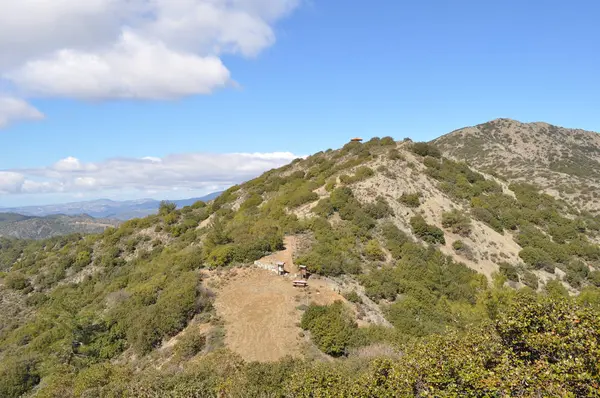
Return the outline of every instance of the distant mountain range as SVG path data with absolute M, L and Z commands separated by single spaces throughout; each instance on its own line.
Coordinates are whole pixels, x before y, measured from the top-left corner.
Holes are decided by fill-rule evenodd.
M 94 218 L 111 219 L 124 221 L 135 218 L 148 216 L 157 212 L 160 202 L 159 200 L 151 199 L 146 199 L 123 201 L 115 201 L 107 199 L 100 199 L 98 200 L 49 205 L 17 207 L 9 208 L 0 208 L 0 212 L 7 213 L 17 213 L 17 215 L 41 217 L 53 215 L 62 215 L 75 216 L 86 215 Z M 200 200 L 205 201 L 212 200 L 219 196 L 221 192 L 215 192 L 199 198 L 193 198 L 173 201 L 179 208 L 190 205 Z
M 73 233 L 81 233 L 86 234 L 103 232 L 106 228 L 119 226 L 120 221 L 114 220 L 93 218 L 86 215 L 75 216 L 57 215 L 51 215 L 42 217 L 36 216 L 29 216 L 12 213 L 0 213 L 0 236 L 13 238 L 26 239 L 44 239 L 56 236 L 65 235 Z

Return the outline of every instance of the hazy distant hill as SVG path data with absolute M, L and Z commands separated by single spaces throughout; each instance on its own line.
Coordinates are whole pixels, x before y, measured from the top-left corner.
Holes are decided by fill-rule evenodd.
M 0 213 L 0 236 L 24 239 L 44 239 L 52 237 L 74 233 L 82 233 L 86 234 L 103 232 L 106 228 L 119 226 L 120 222 L 116 220 L 102 219 L 97 219 L 86 215 L 78 216 L 53 215 L 44 217 L 28 216 L 12 213 Z
M 466 161 L 478 169 L 494 172 L 513 181 L 524 181 L 534 183 L 544 188 L 546 192 L 567 201 L 580 208 L 600 212 L 600 134 L 584 130 L 563 128 L 544 123 L 524 123 L 508 119 L 498 119 L 477 126 L 460 129 L 443 136 L 433 141 L 440 149 L 445 156 Z
M 85 214 L 95 218 L 107 218 L 121 220 L 127 220 L 135 218 L 142 217 L 157 213 L 160 201 L 152 199 L 145 199 L 125 201 L 116 201 L 105 199 L 98 200 L 51 205 L 18 207 L 12 208 L 1 208 L 0 211 L 8 213 L 16 213 L 28 216 L 43 216 L 63 214 L 64 215 L 80 215 Z M 179 208 L 190 205 L 200 200 L 207 201 L 215 199 L 221 192 L 215 192 L 203 197 L 180 200 L 173 201 Z

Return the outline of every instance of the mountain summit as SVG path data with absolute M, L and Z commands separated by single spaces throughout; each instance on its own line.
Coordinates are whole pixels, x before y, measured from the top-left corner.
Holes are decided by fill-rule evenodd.
M 472 127 L 456 130 L 433 141 L 445 156 L 459 160 L 463 160 L 475 167 L 501 176 L 511 181 L 527 181 L 540 186 L 549 194 L 568 201 L 581 209 L 600 212 L 600 134 L 584 130 L 563 128 L 540 122 L 524 123 L 509 119 L 498 119 Z

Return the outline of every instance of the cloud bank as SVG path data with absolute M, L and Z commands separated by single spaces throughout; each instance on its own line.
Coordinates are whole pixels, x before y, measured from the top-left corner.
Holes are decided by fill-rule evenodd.
M 265 171 L 285 165 L 298 157 L 290 152 L 274 152 L 270 153 L 239 153 L 221 154 L 201 153 L 175 154 L 160 158 L 155 157 L 133 158 L 117 158 L 95 163 L 85 163 L 74 157 L 62 159 L 47 167 L 31 169 L 17 169 L 0 171 L 0 195 L 16 195 L 69 194 L 76 197 L 92 193 L 96 196 L 105 195 L 122 191 L 136 191 L 155 194 L 169 192 L 174 190 L 189 191 L 215 191 L 253 178 Z
M 28 0 L 0 0 L 0 85 L 6 87 L 26 98 L 62 97 L 89 100 L 132 99 L 171 99 L 194 95 L 209 94 L 232 83 L 230 72 L 220 59 L 223 54 L 233 54 L 245 57 L 253 57 L 275 43 L 274 23 L 293 12 L 301 0 L 56 0 L 50 1 Z M 15 120 L 40 118 L 42 113 L 18 99 L 23 102 L 28 111 L 8 112 L 0 101 L 0 128 Z

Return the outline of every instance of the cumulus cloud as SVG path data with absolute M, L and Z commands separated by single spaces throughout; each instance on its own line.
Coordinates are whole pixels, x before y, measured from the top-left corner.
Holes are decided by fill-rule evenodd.
M 202 94 L 209 94 L 215 89 L 226 85 L 230 79 L 229 72 L 219 58 L 213 56 L 201 57 L 194 54 L 173 51 L 160 42 L 148 42 L 131 33 L 125 33 L 114 47 L 97 53 L 68 50 L 61 50 L 48 58 L 29 62 L 20 69 L 8 77 L 27 93 L 38 96 L 56 96 L 83 99 L 169 99 L 187 95 Z
M 0 61 L 0 77 L 25 95 L 43 97 L 66 97 L 82 99 L 169 99 L 192 95 L 207 94 L 232 82 L 230 73 L 219 57 L 224 53 L 238 54 L 247 57 L 255 56 L 275 42 L 274 24 L 298 7 L 300 0 L 58 0 L 49 1 L 29 0 L 0 0 L 0 53 L 4 54 Z
M 272 153 L 237 153 L 223 154 L 195 153 L 170 155 L 163 158 L 152 157 L 136 158 L 116 158 L 97 163 L 85 163 L 74 157 L 69 157 L 58 161 L 52 165 L 43 168 L 0 171 L 0 193 L 12 194 L 70 193 L 74 195 L 93 192 L 99 194 L 121 191 L 137 191 L 156 194 L 162 192 L 177 190 L 187 191 L 198 190 L 214 190 L 221 189 L 252 178 L 267 170 L 285 165 L 298 157 L 288 152 L 274 152 Z
M 16 121 L 25 120 L 39 120 L 44 118 L 44 115 L 37 109 L 26 102 L 20 99 L 9 97 L 4 97 L 0 96 L 0 128 L 6 127 L 7 125 Z

